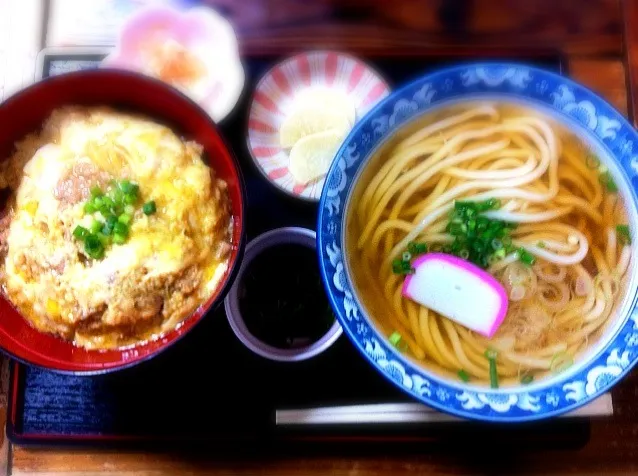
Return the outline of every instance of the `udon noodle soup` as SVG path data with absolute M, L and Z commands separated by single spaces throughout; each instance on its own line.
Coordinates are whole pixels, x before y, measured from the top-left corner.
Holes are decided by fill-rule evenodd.
M 435 372 L 473 384 L 497 386 L 527 383 L 568 370 L 582 353 L 593 346 L 609 326 L 625 296 L 632 252 L 628 211 L 614 179 L 596 151 L 566 127 L 525 106 L 504 103 L 468 102 L 444 107 L 423 116 L 385 144 L 365 166 L 348 201 L 346 230 L 347 268 L 364 309 L 377 326 L 403 353 Z M 435 251 L 454 255 L 484 269 L 501 283 L 507 296 L 508 311 L 497 332 L 488 338 L 402 295 L 405 275 L 415 272 L 405 263 L 416 255 Z

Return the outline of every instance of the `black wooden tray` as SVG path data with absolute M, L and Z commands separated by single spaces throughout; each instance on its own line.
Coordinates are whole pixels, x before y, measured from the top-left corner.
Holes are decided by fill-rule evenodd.
M 11 370 L 7 434 L 12 442 L 22 444 L 105 444 L 213 441 L 311 441 L 315 442 L 368 441 L 422 442 L 459 437 L 450 424 L 423 422 L 415 424 L 317 425 L 277 426 L 275 417 L 277 409 L 410 402 L 409 398 L 376 373 L 342 335 L 328 351 L 308 361 L 296 363 L 277 363 L 255 356 L 237 340 L 229 327 L 222 307 L 204 319 L 197 329 L 158 357 L 127 370 L 95 377 L 64 376 L 40 369 L 14 363 Z M 247 80 L 243 95 L 234 111 L 221 125 L 222 132 L 238 157 L 245 176 L 248 198 L 246 222 L 249 240 L 267 230 L 283 226 L 315 227 L 316 205 L 297 201 L 282 194 L 264 180 L 251 161 L 246 148 L 246 115 L 253 87 L 266 70 L 287 55 L 270 54 L 244 56 Z M 505 59 L 528 63 L 566 73 L 560 54 L 553 52 L 463 51 L 424 51 L 390 55 L 368 55 L 364 58 L 383 75 L 393 88 L 413 78 L 446 65 L 472 60 Z M 526 425 L 507 430 L 508 440 L 533 442 L 555 446 L 558 440 L 570 445 L 586 441 L 588 422 L 564 419 L 553 423 L 548 433 L 546 423 Z M 104 50 L 76 49 L 46 51 L 39 57 L 42 77 L 96 66 Z M 468 439 L 477 432 L 496 431 L 493 425 L 486 431 L 486 425 L 462 423 Z

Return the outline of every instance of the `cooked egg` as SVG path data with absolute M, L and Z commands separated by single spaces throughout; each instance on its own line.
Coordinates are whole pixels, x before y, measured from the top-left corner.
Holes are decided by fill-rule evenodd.
M 56 333 L 85 347 L 116 347 L 152 337 L 184 319 L 216 289 L 226 270 L 229 252 L 219 255 L 218 248 L 230 250 L 231 222 L 225 185 L 202 160 L 202 146 L 181 139 L 167 127 L 145 119 L 102 109 L 72 109 L 55 112 L 43 129 L 58 132 L 52 137 L 41 136 L 18 144 L 18 151 L 5 170 L 11 173 L 11 164 L 18 168 L 21 158 L 33 150 L 14 191 L 15 199 L 5 245 L 6 253 L 2 258 L 4 289 L 8 297 L 39 330 Z M 122 243 L 105 243 L 103 256 L 95 260 L 73 232 L 79 226 L 89 229 L 94 221 L 106 219 L 99 213 L 86 213 L 85 205 L 95 187 L 106 191 L 112 182 L 125 179 L 139 185 L 139 198 L 135 204 L 127 239 Z M 157 211 L 147 216 L 142 209 L 143 202 L 155 201 Z

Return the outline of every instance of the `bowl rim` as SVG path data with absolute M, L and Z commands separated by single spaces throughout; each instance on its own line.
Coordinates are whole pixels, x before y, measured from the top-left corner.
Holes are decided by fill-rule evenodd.
M 210 129 L 214 131 L 220 143 L 227 154 L 236 176 L 239 195 L 238 212 L 238 220 L 234 220 L 234 226 L 240 226 L 236 255 L 227 272 L 226 279 L 216 290 L 217 295 L 207 306 L 204 302 L 171 331 L 161 334 L 157 338 L 128 346 L 109 350 L 118 351 L 122 353 L 141 348 L 152 342 L 163 338 L 168 334 L 177 332 L 172 339 L 159 345 L 155 350 L 142 357 L 136 358 L 120 363 L 110 363 L 98 368 L 82 369 L 62 369 L 33 362 L 8 350 L 0 342 L 0 351 L 20 363 L 63 375 L 84 376 L 101 375 L 128 369 L 142 363 L 147 362 L 170 348 L 189 334 L 210 314 L 219 307 L 233 283 L 242 260 L 246 242 L 246 218 L 247 196 L 245 181 L 239 160 L 225 137 L 221 134 L 218 124 L 201 106 L 181 91 L 156 78 L 134 71 L 112 68 L 97 68 L 70 72 L 44 78 L 18 91 L 0 104 L 0 110 L 28 95 L 36 89 L 46 87 L 50 84 L 83 77 L 118 76 L 125 80 L 145 82 L 164 90 L 165 94 L 173 95 L 191 109 L 200 112 Z M 5 296 L 0 294 L 0 300 L 6 301 L 19 316 L 25 320 L 26 325 L 30 325 L 22 315 Z M 192 318 L 196 319 L 185 332 L 178 332 L 181 326 Z M 82 349 L 83 351 L 100 353 L 101 349 Z M 71 365 L 78 366 L 77 362 Z
M 376 76 L 379 81 L 386 87 L 388 94 L 371 107 L 368 112 L 375 108 L 378 103 L 393 93 L 391 85 L 381 73 L 366 60 L 353 54 L 338 49 L 324 48 L 310 50 L 300 50 L 287 55 L 269 67 L 267 71 L 260 77 L 253 88 L 249 98 L 248 107 L 248 114 L 246 115 L 244 127 L 246 132 L 245 137 L 246 148 L 251 158 L 253 165 L 265 181 L 266 181 L 279 193 L 302 202 L 316 204 L 320 202 L 321 198 L 321 192 L 315 197 L 308 197 L 296 194 L 291 190 L 285 188 L 272 180 L 261 166 L 254 153 L 249 134 L 248 134 L 252 108 L 257 92 L 261 90 L 263 84 L 267 78 L 271 77 L 273 70 L 300 57 L 318 54 L 330 54 L 332 53 L 363 65 Z M 362 118 L 354 122 L 353 130 Z M 321 180 L 325 180 L 329 174 L 326 174 Z
M 307 346 L 289 349 L 283 349 L 267 344 L 250 332 L 245 323 L 240 309 L 238 292 L 240 283 L 250 263 L 259 255 L 271 248 L 280 245 L 300 245 L 316 251 L 316 233 L 312 230 L 300 227 L 283 227 L 268 231 L 256 237 L 247 244 L 243 259 L 233 285 L 224 299 L 224 305 L 228 321 L 235 335 L 246 347 L 259 356 L 275 361 L 284 362 L 296 362 L 306 360 L 316 356 L 325 351 L 335 343 L 343 331 L 338 319 L 335 319 L 333 324 L 322 337 Z
M 626 298 L 626 316 L 620 316 L 618 327 L 601 346 L 598 353 L 587 357 L 587 361 L 574 372 L 547 384 L 537 383 L 529 390 L 520 385 L 496 389 L 469 387 L 462 383 L 451 385 L 448 379 L 420 366 L 391 348 L 384 337 L 379 341 L 374 338 L 380 335 L 352 290 L 348 277 L 338 272 L 338 267 L 344 268 L 341 253 L 346 216 L 344 209 L 364 165 L 398 130 L 431 111 L 457 101 L 504 100 L 523 101 L 530 107 L 538 106 L 548 111 L 568 127 L 575 128 L 590 143 L 604 151 L 622 174 L 635 209 L 638 203 L 633 178 L 638 171 L 630 172 L 624 159 L 632 150 L 619 152 L 615 131 L 610 132 L 611 126 L 624 134 L 620 137 L 638 142 L 638 134 L 625 118 L 597 94 L 572 80 L 549 71 L 522 63 L 498 61 L 483 61 L 454 65 L 420 77 L 406 84 L 376 105 L 353 129 L 338 152 L 328 174 L 320 203 L 317 221 L 319 258 L 322 277 L 332 306 L 348 337 L 373 367 L 401 389 L 427 405 L 459 417 L 496 422 L 518 422 L 542 419 L 576 409 L 597 397 L 619 381 L 638 361 L 638 356 L 616 355 L 612 348 L 633 320 L 638 330 L 638 317 L 632 318 L 638 297 L 635 290 L 629 289 Z M 560 95 L 561 88 L 572 94 L 572 103 L 586 103 L 603 114 L 608 123 L 596 128 L 574 112 L 574 106 L 565 110 L 557 105 L 553 95 Z M 356 149 L 364 129 L 371 129 L 375 118 L 379 127 L 379 138 L 373 137 L 371 145 L 362 152 Z M 432 96 L 420 95 L 425 104 L 417 104 L 416 93 L 427 93 L 432 87 Z M 372 330 L 374 345 L 360 333 Z M 463 86 L 452 87 L 452 78 L 461 79 Z M 361 331 L 352 324 L 353 317 L 366 329 Z M 596 378 L 601 375 L 609 378 L 599 386 Z M 415 109 L 404 111 L 411 98 Z M 534 82 L 537 89 L 533 93 L 528 86 Z M 549 95 L 549 83 L 555 86 L 553 94 Z M 606 365 L 601 361 L 607 352 L 608 356 Z M 444 81 L 451 81 L 446 92 Z M 398 123 L 388 119 L 398 116 Z M 352 167 L 352 171 L 346 175 L 347 167 Z M 440 95 L 431 102 L 434 93 Z M 342 305 L 336 302 L 344 296 Z M 580 381 L 573 381 L 577 377 L 585 377 Z M 561 389 L 563 394 L 551 393 Z M 360 321 L 357 312 L 364 315 Z M 463 73 L 470 75 L 463 80 Z

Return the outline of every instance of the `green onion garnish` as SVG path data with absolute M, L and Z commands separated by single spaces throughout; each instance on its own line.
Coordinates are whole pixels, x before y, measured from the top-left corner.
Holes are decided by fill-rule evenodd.
M 551 361 L 550 366 L 550 370 L 554 373 L 560 373 L 564 371 L 570 367 L 574 362 L 571 356 L 570 356 L 564 352 L 559 352 L 554 355 Z
M 524 374 L 521 378 L 521 383 L 524 384 L 529 384 L 534 380 L 534 376 L 531 374 Z
M 125 194 L 124 197 L 124 203 L 128 205 L 132 205 L 136 203 L 138 199 L 137 195 L 133 194 Z
M 84 206 L 84 212 L 88 214 L 92 214 L 96 212 L 97 210 L 93 202 L 86 202 Z
M 128 225 L 118 221 L 117 220 L 113 227 L 113 234 L 115 235 L 119 235 L 124 237 L 128 237 L 129 232 L 129 228 Z
M 78 225 L 74 230 L 73 232 L 73 236 L 79 240 L 83 240 L 90 234 L 89 230 L 82 226 Z
M 150 202 L 146 202 L 143 206 L 143 213 L 146 215 L 150 215 L 156 212 L 156 205 L 154 201 L 148 201 Z
M 392 345 L 396 347 L 398 346 L 402 338 L 400 333 L 396 331 L 390 335 L 389 340 Z
M 83 205 L 84 213 L 91 215 L 99 213 L 93 220 L 88 229 L 78 225 L 72 233 L 77 239 L 84 242 L 87 255 L 96 259 L 103 257 L 106 247 L 112 243 L 121 244 L 125 243 L 130 232 L 130 228 L 136 211 L 135 205 L 139 199 L 140 193 L 139 185 L 129 180 L 116 181 L 112 179 L 106 192 L 97 186 L 92 187 L 90 191 L 91 195 L 89 200 Z M 156 206 L 154 201 L 149 201 L 142 206 L 143 212 L 148 215 L 156 212 Z M 401 274 L 408 274 L 413 271 L 409 263 L 401 263 Z
M 128 225 L 130 224 L 132 220 L 132 216 L 127 214 L 121 214 L 117 219 L 118 222 Z
M 612 193 L 616 193 L 618 190 L 618 188 L 609 171 L 603 173 L 601 173 L 599 177 L 599 180 L 602 185 L 606 187 L 608 191 Z
M 101 231 L 103 225 L 102 224 L 99 220 L 93 220 L 92 224 L 91 222 L 90 230 L 92 233 L 96 233 L 100 231 Z
M 469 382 L 470 378 L 469 374 L 463 369 L 460 369 L 457 373 L 458 377 L 464 382 Z
M 484 268 L 504 257 L 511 244 L 510 230 L 514 227 L 504 221 L 491 219 L 483 214 L 488 211 L 498 209 L 501 205 L 501 201 L 494 198 L 479 202 L 465 201 L 455 201 L 453 210 L 450 215 L 450 220 L 445 231 L 454 237 L 452 244 L 439 245 L 441 250 L 458 256 Z M 432 245 L 431 249 L 435 250 L 435 245 Z
M 595 157 L 595 155 L 591 153 L 587 155 L 585 162 L 586 162 L 586 166 L 591 169 L 596 169 L 600 166 L 600 161 L 596 155 Z
M 101 241 L 99 237 L 95 234 L 90 234 L 84 238 L 84 250 L 88 256 L 94 259 L 101 259 L 104 255 L 104 246 Z
M 106 220 L 101 230 L 102 233 L 106 235 L 111 235 L 113 232 L 114 227 L 117 222 L 117 218 L 113 215 L 109 215 Z
M 409 274 L 413 274 L 414 270 L 412 267 L 410 262 L 408 261 L 398 259 L 393 261 L 392 265 L 393 273 L 396 274 L 403 274 L 401 275 Z
M 136 184 L 135 184 L 129 180 L 126 180 L 126 179 L 119 182 L 118 187 L 123 192 L 126 194 L 135 193 L 134 190 L 136 186 Z
M 631 236 L 629 226 L 625 224 L 621 224 L 616 226 L 616 230 L 617 236 L 620 242 L 624 245 L 631 244 Z
M 91 188 L 90 193 L 92 198 L 101 197 L 103 194 L 103 192 L 99 187 L 95 186 Z
M 519 259 L 522 263 L 528 266 L 531 266 L 535 264 L 536 260 L 536 259 L 533 255 L 523 248 L 522 247 L 518 249 Z
M 407 251 L 402 254 L 402 259 L 403 261 L 407 261 L 409 262 L 412 258 L 411 252 Z
M 100 241 L 105 248 L 109 245 L 111 241 L 110 237 L 103 233 L 100 232 L 95 235 L 96 236 L 97 236 Z
M 113 242 L 117 244 L 122 244 L 126 242 L 127 237 L 123 235 L 119 234 L 114 234 L 113 237 Z
M 412 254 L 412 256 L 423 254 L 428 252 L 428 247 L 427 243 L 409 242 L 407 248 L 408 252 Z
M 489 348 L 485 351 L 485 356 L 489 362 L 489 368 L 490 384 L 491 388 L 498 388 L 498 376 L 496 363 L 496 359 L 498 354 L 496 350 Z
M 543 241 L 539 241 L 537 244 L 538 247 L 542 249 L 544 249 L 546 246 L 544 242 Z

